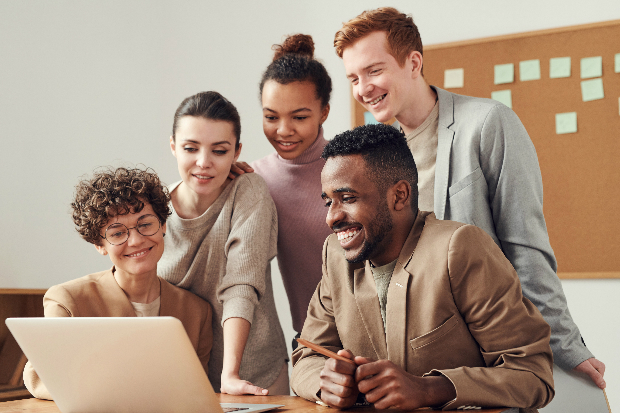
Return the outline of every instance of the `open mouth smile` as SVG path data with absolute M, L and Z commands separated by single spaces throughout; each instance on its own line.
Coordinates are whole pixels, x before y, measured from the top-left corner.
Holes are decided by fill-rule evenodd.
M 144 249 L 130 254 L 125 255 L 126 257 L 131 258 L 138 258 L 142 257 L 148 253 L 150 252 L 153 247 L 149 247 L 151 248 Z
M 338 231 L 336 232 L 338 240 L 342 247 L 344 247 L 348 245 L 361 231 L 361 227 L 353 227 L 342 231 Z
M 366 101 L 365 103 L 369 104 L 374 106 L 384 99 L 387 95 L 388 94 L 385 94 L 378 97 L 371 101 Z

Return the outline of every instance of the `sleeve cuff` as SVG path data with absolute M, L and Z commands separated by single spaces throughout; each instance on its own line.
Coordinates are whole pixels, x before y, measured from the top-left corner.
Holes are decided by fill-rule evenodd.
M 422 377 L 429 376 L 442 376 L 446 378 L 451 382 L 455 389 L 456 394 L 455 398 L 436 408 L 434 409 L 441 410 L 445 410 L 452 406 L 456 401 L 458 398 L 458 389 L 456 385 L 449 376 L 445 375 L 441 371 L 433 369 L 429 373 L 425 373 Z
M 225 301 L 223 305 L 223 311 L 221 323 L 222 326 L 227 319 L 232 318 L 242 318 L 247 320 L 251 325 L 253 321 L 253 317 L 255 306 L 253 302 L 243 297 L 235 297 Z

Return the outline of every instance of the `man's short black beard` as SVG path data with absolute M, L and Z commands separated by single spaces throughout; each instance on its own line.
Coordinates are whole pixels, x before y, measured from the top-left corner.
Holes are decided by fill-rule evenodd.
M 393 223 L 387 205 L 387 200 L 384 200 L 375 220 L 369 223 L 366 233 L 370 235 L 372 233 L 376 234 L 373 238 L 367 241 L 365 239 L 362 249 L 358 255 L 351 259 L 347 259 L 347 262 L 352 263 L 359 263 L 367 260 L 375 251 L 380 242 L 381 243 L 388 233 L 390 233 L 393 227 Z

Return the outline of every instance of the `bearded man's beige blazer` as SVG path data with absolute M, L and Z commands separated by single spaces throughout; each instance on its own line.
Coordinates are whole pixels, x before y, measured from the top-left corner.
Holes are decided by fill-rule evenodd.
M 449 221 L 437 220 L 432 213 L 418 212 L 415 222 L 400 254 L 389 285 L 386 312 L 386 330 L 382 319 L 376 289 L 369 262 L 351 265 L 347 262 L 335 235 L 331 235 L 325 242 L 323 254 L 323 277 L 311 300 L 301 337 L 335 351 L 349 349 L 356 355 L 379 359 L 387 359 L 414 375 L 444 375 L 454 384 L 458 397 L 441 408 L 454 409 L 470 406 L 493 407 L 501 406 L 526 408 L 546 405 L 553 398 L 552 355 L 549 344 L 550 328 L 534 305 L 522 295 L 519 279 L 514 269 L 490 236 L 477 227 Z M 301 345 L 293 354 L 292 388 L 298 395 L 310 400 L 318 400 L 319 376 L 326 358 Z

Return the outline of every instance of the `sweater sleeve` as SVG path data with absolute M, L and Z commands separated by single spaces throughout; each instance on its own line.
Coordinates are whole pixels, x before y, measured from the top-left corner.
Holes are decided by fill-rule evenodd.
M 223 305 L 222 324 L 229 318 L 236 317 L 243 318 L 252 323 L 254 310 L 264 293 L 267 286 L 266 280 L 271 260 L 276 255 L 277 245 L 277 216 L 274 203 L 262 178 L 256 174 L 246 174 L 235 178 L 239 180 L 236 189 L 230 194 L 233 204 L 231 218 L 230 232 L 225 245 L 226 265 L 226 272 L 219 286 L 217 293 L 217 298 Z
M 70 309 L 74 303 L 72 297 L 66 289 L 60 286 L 53 286 L 46 293 L 43 300 L 44 310 L 45 317 L 72 317 Z M 23 374 L 24 384 L 30 393 L 35 397 L 41 399 L 53 400 L 48 390 L 45 385 L 41 380 L 29 360 L 24 368 Z

